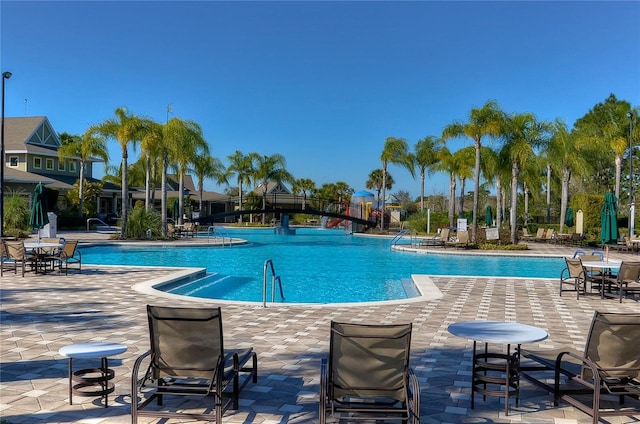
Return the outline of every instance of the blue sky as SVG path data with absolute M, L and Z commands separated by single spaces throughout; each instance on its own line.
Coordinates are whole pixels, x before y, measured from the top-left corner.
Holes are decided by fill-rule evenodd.
M 132 113 L 165 122 L 169 104 L 173 115 L 199 122 L 213 154 L 224 162 L 235 151 L 285 155 L 288 170 L 297 178 L 312 178 L 317 184 L 344 181 L 356 190 L 363 189 L 370 171 L 381 167 L 380 156 L 386 137 L 404 137 L 411 147 L 427 135 L 439 136 L 446 125 L 467 118 L 470 110 L 494 99 L 505 112 L 533 112 L 541 119 L 563 118 L 569 125 L 611 94 L 640 106 L 640 2 L 383 2 L 345 2 L 91 1 L 1 1 L 1 70 L 14 73 L 6 83 L 5 116 L 47 115 L 56 131 L 82 134 L 88 126 L 112 117 L 116 108 L 125 105 Z M 405 190 L 418 197 L 420 179 L 393 165 L 389 169 L 396 182 L 391 191 Z M 448 177 L 436 174 L 426 183 L 426 194 L 447 194 Z M 119 164 L 121 152 L 115 143 L 110 144 L 110 164 Z M 461 138 L 447 143 L 453 151 L 472 142 Z M 225 188 L 208 181 L 205 187 L 220 192 Z M 140 149 L 129 153 L 135 159 Z

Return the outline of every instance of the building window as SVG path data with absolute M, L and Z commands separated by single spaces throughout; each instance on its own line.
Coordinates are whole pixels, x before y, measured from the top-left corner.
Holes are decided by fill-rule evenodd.
M 74 161 L 70 161 L 69 164 L 69 171 L 72 172 L 76 172 L 76 162 Z
M 65 171 L 65 161 L 61 160 L 59 160 L 58 163 L 58 171 Z
M 34 157 L 33 163 L 33 167 L 36 169 L 41 169 L 42 167 L 42 159 L 39 157 Z
M 19 158 L 14 156 L 12 156 L 9 158 L 10 166 L 13 167 L 17 167 L 19 163 Z
M 49 170 L 53 170 L 54 168 L 54 160 L 50 158 L 47 158 L 46 161 L 46 169 Z

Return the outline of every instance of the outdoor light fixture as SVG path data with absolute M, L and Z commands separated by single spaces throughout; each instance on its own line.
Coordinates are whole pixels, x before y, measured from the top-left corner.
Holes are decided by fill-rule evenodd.
M 633 194 L 633 143 L 632 134 L 633 120 L 633 116 L 632 112 L 628 112 L 626 115 L 629 119 L 629 238 L 635 234 L 634 222 L 635 214 L 635 208 Z
M 4 237 L 4 194 L 4 179 L 5 157 L 5 143 L 4 139 L 5 129 L 5 80 L 10 78 L 13 74 L 10 72 L 2 72 L 2 87 L 1 110 L 1 118 L 0 141 L 0 161 L 1 159 L 0 168 L 0 238 Z

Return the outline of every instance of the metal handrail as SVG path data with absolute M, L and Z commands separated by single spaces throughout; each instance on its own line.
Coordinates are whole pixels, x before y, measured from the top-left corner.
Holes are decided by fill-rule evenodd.
M 110 229 L 118 229 L 118 227 L 111 226 L 100 219 L 98 218 L 88 218 L 87 221 L 87 232 L 90 231 L 90 225 L 92 222 L 96 222 L 103 225 L 104 226 L 108 227 Z
M 404 229 L 402 229 L 394 236 L 390 242 L 390 247 L 395 246 L 406 234 L 410 232 L 410 230 Z
M 281 299 L 284 301 L 284 295 L 283 291 L 282 284 L 280 277 L 276 275 L 272 259 L 265 260 L 263 271 L 263 307 L 266 307 L 267 299 L 267 272 L 269 267 L 270 267 L 272 278 L 272 293 L 271 303 L 275 303 L 275 285 L 277 280 L 279 286 Z
M 222 246 L 226 245 L 225 241 L 228 237 L 229 242 L 228 243 L 230 246 L 232 243 L 232 239 L 230 235 L 226 232 L 222 230 L 215 226 L 209 226 L 207 232 L 207 236 L 208 242 L 210 238 L 213 232 L 213 236 L 214 240 L 218 238 L 218 237 L 222 238 Z

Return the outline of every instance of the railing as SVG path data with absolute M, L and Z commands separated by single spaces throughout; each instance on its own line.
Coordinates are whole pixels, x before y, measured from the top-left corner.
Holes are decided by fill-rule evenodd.
M 212 235 L 215 241 L 218 237 L 222 239 L 222 246 L 223 246 L 227 245 L 226 239 L 227 241 L 228 239 L 228 245 L 232 244 L 232 239 L 230 235 L 225 231 L 215 226 L 209 226 L 207 230 L 207 236 L 208 242 Z
M 87 220 L 87 232 L 90 231 L 90 227 L 91 223 L 95 223 L 102 224 L 97 226 L 97 229 L 106 229 L 110 231 L 118 231 L 121 229 L 110 225 L 105 223 L 105 222 L 98 218 L 90 218 L 88 219 Z
M 279 286 L 280 294 L 282 301 L 284 301 L 284 295 L 281 281 L 280 276 L 276 275 L 272 259 L 268 259 L 270 260 L 265 261 L 263 271 L 263 307 L 266 307 L 267 299 L 267 272 L 270 267 L 272 279 L 272 290 L 271 303 L 275 303 L 275 286 L 277 281 Z
M 397 245 L 400 240 L 403 239 L 406 234 L 410 233 L 410 230 L 404 229 L 402 229 L 394 236 L 390 242 L 390 247 Z

